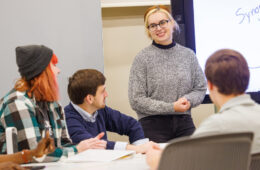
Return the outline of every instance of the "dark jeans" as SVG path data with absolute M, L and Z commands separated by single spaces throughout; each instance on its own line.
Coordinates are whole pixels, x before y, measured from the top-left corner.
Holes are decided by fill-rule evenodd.
M 156 116 L 151 116 L 145 117 L 139 120 L 141 124 L 144 131 L 145 137 L 149 138 L 152 141 L 159 143 L 163 143 L 167 142 L 172 139 L 180 137 L 187 136 L 191 135 L 195 130 L 195 128 L 191 115 L 154 115 Z

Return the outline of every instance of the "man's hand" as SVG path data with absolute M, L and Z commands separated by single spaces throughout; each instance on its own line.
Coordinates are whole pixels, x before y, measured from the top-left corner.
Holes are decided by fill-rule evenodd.
M 181 98 L 177 100 L 177 101 L 172 104 L 174 104 L 174 108 L 175 112 L 184 112 L 190 109 L 191 105 L 189 101 L 184 97 Z
M 130 145 L 128 144 L 126 148 L 128 150 L 133 150 L 137 152 L 135 153 L 140 153 L 144 154 L 148 152 L 147 151 L 153 148 L 156 149 L 160 149 L 159 145 L 158 144 L 151 141 L 149 142 L 147 142 L 147 143 L 135 146 L 136 145 Z
M 102 132 L 99 134 L 94 138 L 87 139 L 80 142 L 76 147 L 79 153 L 88 149 L 106 149 L 107 141 L 103 140 L 100 139 L 104 136 L 104 132 Z

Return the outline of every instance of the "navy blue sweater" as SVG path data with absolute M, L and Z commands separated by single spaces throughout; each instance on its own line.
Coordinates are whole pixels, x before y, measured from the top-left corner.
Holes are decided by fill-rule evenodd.
M 68 131 L 73 142 L 76 144 L 85 139 L 93 138 L 99 134 L 99 133 L 104 132 L 105 134 L 102 139 L 107 141 L 107 149 L 114 149 L 115 142 L 107 140 L 107 135 L 106 131 L 116 132 L 121 135 L 125 135 L 129 136 L 130 144 L 138 140 L 145 138 L 142 128 L 137 120 L 131 117 L 121 113 L 106 106 L 105 108 L 98 110 L 98 115 L 95 122 L 89 122 L 85 121 L 81 115 L 76 111 L 72 104 L 70 104 L 65 107 L 66 120 Z

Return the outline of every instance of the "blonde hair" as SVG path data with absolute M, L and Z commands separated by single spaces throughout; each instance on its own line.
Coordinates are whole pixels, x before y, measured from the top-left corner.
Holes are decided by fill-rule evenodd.
M 157 12 L 161 12 L 165 14 L 166 14 L 166 15 L 170 21 L 172 21 L 174 25 L 174 31 L 179 31 L 179 26 L 176 21 L 175 21 L 170 13 L 171 13 L 169 9 L 166 6 L 162 5 L 155 5 L 157 6 L 153 6 L 147 9 L 144 15 L 144 19 L 145 29 L 147 34 L 150 39 L 151 37 L 148 27 L 148 19 L 150 15 L 155 13 Z

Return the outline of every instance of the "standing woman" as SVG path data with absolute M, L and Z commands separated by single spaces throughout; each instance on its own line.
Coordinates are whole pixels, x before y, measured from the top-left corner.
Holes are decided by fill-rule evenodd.
M 179 28 L 177 24 L 166 7 L 161 5 L 148 8 L 144 16 L 145 27 L 148 35 L 153 41 L 152 44 L 140 51 L 135 58 L 131 68 L 129 82 L 129 88 L 128 93 L 131 107 L 137 114 L 144 131 L 146 137 L 155 142 L 165 142 L 178 137 L 191 135 L 194 132 L 195 128 L 191 115 L 191 108 L 200 104 L 204 98 L 206 90 L 206 82 L 201 68 L 193 51 L 176 43 L 173 38 L 173 32 Z
M 21 46 L 16 48 L 16 60 L 21 77 L 15 84 L 14 88 L 0 100 L 0 154 L 5 154 L 6 150 L 5 129 L 8 127 L 14 127 L 17 129 L 18 147 L 19 151 L 25 150 L 24 152 L 25 163 L 31 161 L 44 162 L 56 161 L 61 158 L 70 156 L 90 148 L 105 148 L 106 142 L 99 140 L 103 134 L 95 138 L 82 141 L 77 145 L 73 145 L 68 135 L 64 118 L 64 113 L 62 108 L 58 102 L 59 96 L 59 92 L 57 80 L 57 75 L 60 71 L 56 64 L 58 63 L 58 59 L 51 49 L 42 45 L 29 45 L 27 46 Z M 54 140 L 54 143 L 56 148 L 53 153 L 47 154 L 40 159 L 35 157 L 34 160 L 29 160 L 29 154 L 26 150 L 32 150 L 36 148 L 46 130 L 48 130 L 50 135 Z

